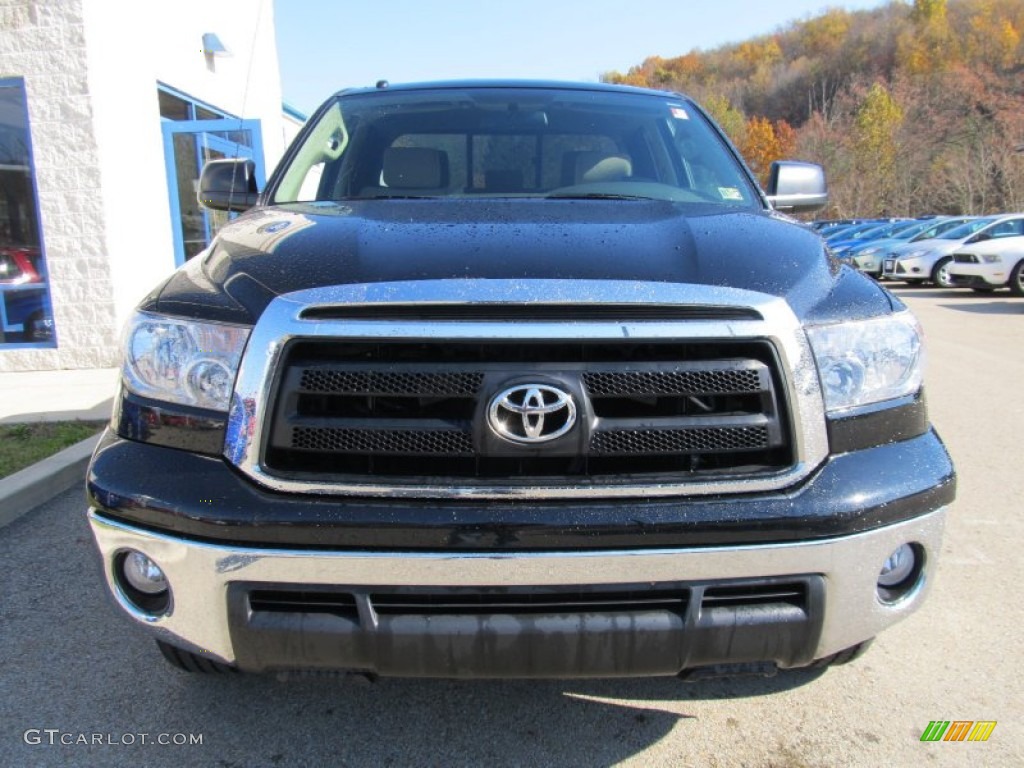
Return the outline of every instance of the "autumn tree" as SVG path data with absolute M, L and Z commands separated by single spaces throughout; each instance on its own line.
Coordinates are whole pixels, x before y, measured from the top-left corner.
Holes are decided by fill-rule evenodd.
M 747 41 L 678 55 L 651 56 L 624 73 L 607 73 L 602 80 L 686 92 L 705 106 L 760 174 L 778 157 L 794 157 L 823 164 L 829 177 L 831 215 L 848 216 L 873 214 L 984 213 L 1024 209 L 1024 154 L 1013 151 L 1024 138 L 1024 0 L 894 0 L 865 11 L 830 10 Z
M 774 125 L 765 117 L 753 117 L 747 122 L 744 138 L 739 148 L 749 166 L 763 183 L 767 182 L 772 162 L 790 157 L 795 147 L 795 131 L 784 120 Z
M 898 46 L 898 59 L 902 67 L 911 74 L 922 75 L 945 71 L 959 60 L 957 40 L 950 31 L 947 15 L 946 0 L 915 0 L 910 16 L 914 25 L 900 36 Z
M 977 11 L 969 19 L 965 36 L 965 58 L 973 64 L 981 64 L 995 70 L 1013 70 L 1024 62 L 1024 54 L 1021 50 L 1021 33 L 1010 14 L 1010 9 L 996 4 L 991 0 L 978 3 Z
M 902 110 L 882 83 L 876 82 L 869 89 L 856 113 L 854 141 L 855 165 L 866 178 L 873 179 L 879 192 L 879 213 L 888 210 L 891 204 L 891 192 L 895 185 L 894 177 L 898 147 L 897 135 L 904 118 Z
M 732 105 L 728 99 L 720 95 L 710 95 L 704 99 L 703 106 L 714 120 L 724 131 L 733 143 L 739 147 L 744 144 L 747 123 L 747 119 L 743 112 Z

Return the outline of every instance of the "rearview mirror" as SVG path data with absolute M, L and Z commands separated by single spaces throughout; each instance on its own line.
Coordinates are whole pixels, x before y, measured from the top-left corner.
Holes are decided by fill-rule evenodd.
M 775 209 L 792 213 L 816 210 L 825 206 L 828 201 L 827 185 L 823 168 L 817 164 L 789 161 L 772 162 L 768 187 L 768 198 Z
M 235 159 L 210 160 L 203 168 L 200 178 L 197 196 L 200 204 L 207 209 L 240 212 L 247 210 L 256 204 L 259 194 L 256 183 L 255 172 L 255 164 L 251 159 Z

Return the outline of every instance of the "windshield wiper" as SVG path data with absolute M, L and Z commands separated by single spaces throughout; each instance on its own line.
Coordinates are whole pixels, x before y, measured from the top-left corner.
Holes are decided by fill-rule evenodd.
M 581 200 L 592 199 L 615 200 L 655 201 L 660 199 L 654 197 L 639 195 L 616 193 L 602 193 L 592 192 L 590 193 L 581 193 L 551 194 L 544 196 L 549 199 L 564 199 Z

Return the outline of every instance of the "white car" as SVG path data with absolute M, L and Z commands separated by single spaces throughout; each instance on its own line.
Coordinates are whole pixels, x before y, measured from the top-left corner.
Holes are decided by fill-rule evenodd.
M 1024 236 L 1024 213 L 1017 213 L 973 219 L 935 238 L 900 247 L 883 261 L 883 276 L 889 279 L 900 280 L 909 283 L 921 283 L 929 280 L 938 287 L 949 288 L 953 286 L 948 270 L 953 261 L 953 254 L 967 246 L 994 239 Z
M 1015 296 L 1024 296 L 1024 236 L 998 238 L 973 244 L 965 247 L 953 254 L 954 261 L 949 267 L 950 279 L 955 286 L 972 288 L 977 291 L 987 292 L 1007 285 Z

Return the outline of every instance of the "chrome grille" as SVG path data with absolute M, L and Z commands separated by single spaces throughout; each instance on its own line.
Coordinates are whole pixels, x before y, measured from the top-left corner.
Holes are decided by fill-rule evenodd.
M 262 464 L 267 472 L 285 478 L 323 477 L 332 482 L 446 483 L 455 486 L 462 482 L 533 486 L 581 481 L 612 485 L 645 477 L 658 481 L 683 482 L 721 474 L 754 475 L 789 468 L 794 462 L 784 391 L 772 345 L 758 340 L 699 342 L 432 342 L 299 339 L 286 348 L 271 408 Z M 576 428 L 565 436 L 542 446 L 514 444 L 497 437 L 487 425 L 488 402 L 504 389 L 524 383 L 555 384 L 571 393 L 582 415 Z

